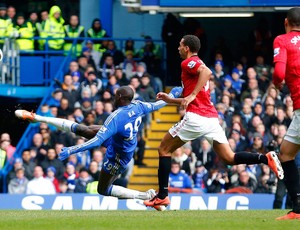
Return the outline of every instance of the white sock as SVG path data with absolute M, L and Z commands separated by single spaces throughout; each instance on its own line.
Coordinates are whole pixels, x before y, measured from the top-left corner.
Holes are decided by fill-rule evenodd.
M 71 132 L 75 132 L 74 127 L 78 125 L 76 122 L 65 119 L 50 117 L 46 117 L 38 115 L 36 115 L 35 118 L 36 121 L 41 122 L 42 122 L 53 125 L 59 129 L 64 131 Z
M 113 185 L 112 188 L 111 192 L 111 196 L 117 197 L 121 199 L 140 199 L 145 200 L 149 199 L 148 194 L 146 192 L 142 192 L 135 190 L 129 189 L 119 186 Z

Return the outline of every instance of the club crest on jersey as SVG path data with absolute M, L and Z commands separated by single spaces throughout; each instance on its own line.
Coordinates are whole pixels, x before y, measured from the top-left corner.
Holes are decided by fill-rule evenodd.
M 191 61 L 186 65 L 190 68 L 193 68 L 196 64 L 196 62 L 192 60 L 193 61 Z
M 280 48 L 275 48 L 274 51 L 274 57 L 278 55 L 280 51 Z

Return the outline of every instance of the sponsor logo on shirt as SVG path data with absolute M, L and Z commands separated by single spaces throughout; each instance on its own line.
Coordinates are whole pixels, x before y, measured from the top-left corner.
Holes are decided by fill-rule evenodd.
M 280 51 L 280 48 L 275 48 L 274 51 L 274 57 L 278 55 Z
M 190 68 L 193 68 L 196 64 L 196 62 L 194 61 L 190 61 L 187 66 Z
M 107 128 L 103 126 L 102 126 L 99 131 L 101 133 L 105 133 L 107 130 Z

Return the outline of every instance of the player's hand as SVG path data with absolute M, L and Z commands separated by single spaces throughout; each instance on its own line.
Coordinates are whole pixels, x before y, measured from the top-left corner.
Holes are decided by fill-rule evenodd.
M 70 149 L 67 147 L 63 147 L 60 153 L 59 154 L 59 160 L 62 161 L 66 159 L 70 156 Z
M 186 109 L 190 103 L 191 102 L 196 98 L 196 95 L 192 95 L 192 94 L 184 98 L 183 99 L 181 103 L 181 107 L 184 109 Z
M 156 97 L 156 100 L 162 100 L 166 102 L 167 104 L 169 99 L 170 99 L 169 95 L 163 92 L 159 92 Z

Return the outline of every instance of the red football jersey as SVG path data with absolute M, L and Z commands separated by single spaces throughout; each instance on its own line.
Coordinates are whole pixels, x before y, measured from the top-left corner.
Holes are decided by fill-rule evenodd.
M 191 94 L 195 88 L 198 81 L 199 75 L 197 71 L 200 65 L 204 64 L 201 59 L 197 56 L 193 56 L 189 58 L 182 61 L 181 66 L 182 72 L 181 77 L 183 89 L 183 96 L 185 97 Z M 218 117 L 217 112 L 213 104 L 210 99 L 209 80 L 203 88 L 197 95 L 195 99 L 189 104 L 186 110 L 188 112 L 192 112 L 200 115 L 206 117 Z
M 300 109 L 300 31 L 292 31 L 286 34 L 277 36 L 274 41 L 273 48 L 274 46 L 274 63 L 279 62 L 286 64 L 285 78 L 285 82 L 290 90 L 291 96 L 293 103 L 294 110 Z M 281 79 L 273 79 L 273 82 L 277 82 Z

